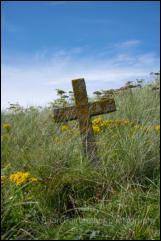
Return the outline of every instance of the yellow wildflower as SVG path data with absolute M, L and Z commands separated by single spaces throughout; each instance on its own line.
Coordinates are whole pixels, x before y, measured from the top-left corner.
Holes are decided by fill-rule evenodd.
M 8 131 L 10 130 L 11 126 L 10 124 L 4 124 L 3 127 L 5 129 Z
M 64 125 L 63 125 L 61 129 L 63 130 L 61 131 L 66 131 L 69 127 L 70 126 Z
M 160 125 L 159 125 L 155 127 L 156 130 L 160 130 Z
M 31 174 L 28 172 L 24 173 L 23 174 L 26 179 L 30 177 Z
M 106 126 L 104 127 L 109 126 L 109 124 L 110 124 L 108 120 L 106 120 L 103 122 L 103 126 Z
M 141 127 L 139 125 L 135 125 L 134 128 L 135 129 L 139 129 Z
M 5 184 L 3 183 L 7 182 L 7 178 L 5 176 L 1 176 L 1 184 Z
M 20 185 L 26 182 L 26 180 L 27 182 L 30 176 L 30 173 L 28 172 L 25 173 L 21 172 L 17 172 L 16 174 L 12 174 L 10 177 L 10 180 L 16 183 L 16 185 Z
M 8 138 L 8 136 L 6 135 L 1 135 L 1 140 L 4 140 Z
M 77 134 L 81 134 L 80 133 L 78 129 L 74 127 L 72 130 Z
M 155 126 L 151 126 L 150 129 L 150 130 L 154 130 L 156 127 Z
M 128 125 L 133 123 L 129 121 L 124 121 L 124 125 Z
M 160 133 L 160 125 L 159 125 L 154 128 Z
M 52 141 L 57 142 L 61 139 L 59 137 L 55 137 L 57 138 L 53 138 L 55 139 Z
M 92 120 L 92 124 L 101 124 L 103 122 L 102 118 L 99 117 L 99 118 Z
M 115 123 L 118 125 L 122 123 L 122 120 L 115 120 Z
M 99 126 L 93 126 L 93 131 L 96 132 L 100 132 L 101 130 Z
M 30 178 L 29 180 L 32 182 L 37 182 L 39 180 L 36 178 Z
M 113 123 L 115 121 L 111 120 L 107 120 L 108 123 Z
M 22 177 L 17 180 L 16 183 L 17 186 L 23 184 L 27 181 L 23 175 Z
M 136 129 L 133 128 L 129 131 L 132 133 L 134 133 Z
M 105 127 L 110 127 L 108 126 L 114 122 L 115 121 L 111 120 L 104 120 L 103 123 L 104 128 Z
M 114 126 L 110 125 L 107 127 L 110 129 L 114 129 Z

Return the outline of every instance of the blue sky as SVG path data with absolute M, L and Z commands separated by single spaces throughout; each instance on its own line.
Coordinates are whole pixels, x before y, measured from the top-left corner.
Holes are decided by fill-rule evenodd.
M 2 97 L 2 108 L 7 107 L 11 103 L 18 103 L 23 106 L 32 105 L 44 105 L 56 98 L 56 89 L 61 89 L 67 91 L 72 90 L 71 80 L 77 78 L 85 78 L 88 94 L 91 96 L 93 91 L 105 89 L 118 88 L 124 85 L 127 81 L 139 78 L 148 78 L 148 73 L 160 70 L 160 1 L 1 1 L 1 39 Z

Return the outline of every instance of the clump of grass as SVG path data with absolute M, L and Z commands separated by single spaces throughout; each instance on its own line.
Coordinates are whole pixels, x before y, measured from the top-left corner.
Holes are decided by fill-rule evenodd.
M 159 188 L 155 184 L 151 184 L 148 188 L 148 192 L 143 191 L 143 187 L 139 185 L 132 183 L 128 183 L 123 186 L 118 184 L 118 188 L 113 191 L 112 195 L 105 198 L 98 204 L 85 206 L 77 209 L 78 212 L 81 212 L 81 215 L 78 215 L 74 218 L 69 218 L 62 220 L 62 223 L 58 226 L 52 224 L 46 229 L 44 235 L 41 237 L 45 239 L 47 238 L 55 240 L 98 240 L 136 240 L 142 238 L 146 240 L 152 239 L 152 238 L 156 240 L 159 239 L 159 232 L 160 222 L 158 210 L 158 206 Z

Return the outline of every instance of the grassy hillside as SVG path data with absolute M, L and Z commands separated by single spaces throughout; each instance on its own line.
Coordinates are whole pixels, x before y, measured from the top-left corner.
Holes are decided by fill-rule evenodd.
M 1 200 L 2 240 L 111 240 L 160 240 L 160 177 L 159 173 L 160 163 L 160 91 L 148 85 L 143 88 L 132 90 L 124 91 L 114 97 L 118 111 L 93 118 L 93 127 L 98 148 L 99 162 L 97 166 L 88 166 L 88 161 L 83 157 L 82 148 L 77 120 L 65 123 L 54 123 L 53 114 L 50 109 L 31 108 L 14 111 L 10 113 L 2 113 L 1 140 L 1 154 L 2 160 L 1 185 L 2 191 Z

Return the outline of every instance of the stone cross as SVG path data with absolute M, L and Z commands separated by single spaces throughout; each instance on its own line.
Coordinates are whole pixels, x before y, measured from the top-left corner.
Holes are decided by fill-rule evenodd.
M 81 79 L 76 79 L 72 80 L 72 84 L 74 93 L 75 102 L 75 106 L 56 109 L 54 109 L 54 118 L 55 122 L 67 121 L 79 119 L 79 125 L 82 142 L 82 143 L 84 154 L 91 162 L 95 162 L 98 161 L 97 152 L 97 148 L 91 121 L 90 117 L 96 115 L 98 115 L 111 112 L 116 111 L 116 108 L 114 99 L 108 99 L 99 101 L 92 103 L 88 103 L 88 99 L 87 95 L 85 82 L 83 78 Z

